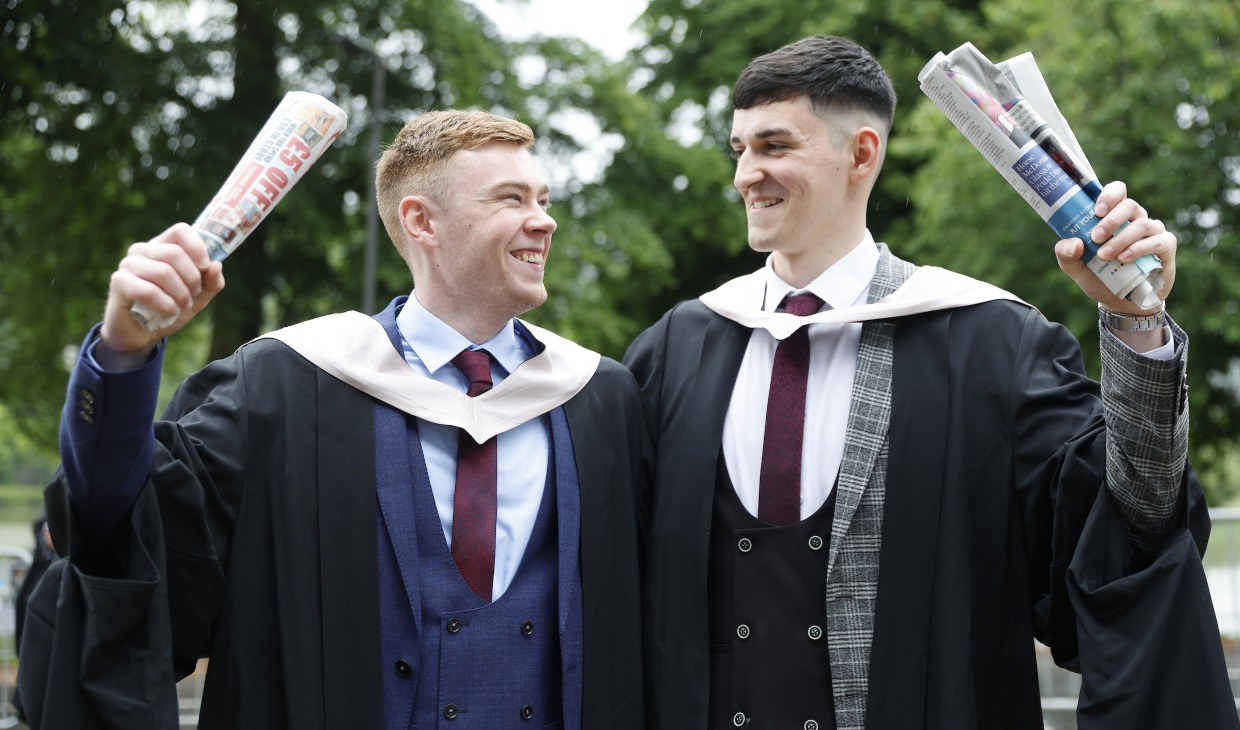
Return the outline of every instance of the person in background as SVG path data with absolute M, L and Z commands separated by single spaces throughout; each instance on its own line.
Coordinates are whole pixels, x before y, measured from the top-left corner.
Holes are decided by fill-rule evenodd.
M 15 651 L 20 652 L 20 647 L 25 615 L 25 610 L 30 595 L 42 576 L 56 556 L 46 517 L 40 516 L 33 521 L 32 526 L 34 545 L 32 552 L 32 561 L 24 577 L 16 595 L 14 607 L 15 623 L 14 643 Z

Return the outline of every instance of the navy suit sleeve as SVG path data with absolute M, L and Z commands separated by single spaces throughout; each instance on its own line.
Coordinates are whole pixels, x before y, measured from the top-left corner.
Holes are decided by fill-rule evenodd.
M 100 331 L 97 325 L 87 336 L 70 377 L 60 428 L 60 448 L 65 482 L 84 545 L 98 545 L 112 535 L 130 512 L 147 478 L 154 450 L 153 422 L 158 394 L 164 348 L 159 347 L 149 362 L 134 370 L 114 373 L 103 371 L 92 355 Z

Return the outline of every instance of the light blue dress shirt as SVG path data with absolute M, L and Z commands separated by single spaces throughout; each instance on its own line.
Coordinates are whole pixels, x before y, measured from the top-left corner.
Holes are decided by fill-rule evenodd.
M 550 451 L 550 432 L 548 418 L 544 415 L 498 435 L 497 516 L 493 598 L 498 599 L 513 581 L 532 532 L 546 482 Z M 491 368 L 493 384 L 497 385 L 523 362 L 541 351 L 542 347 L 527 329 L 510 320 L 496 336 L 479 347 L 429 312 L 418 302 L 415 289 L 397 316 L 404 357 L 414 371 L 464 392 L 468 390 L 468 381 L 450 361 L 464 349 L 486 349 L 493 357 Z M 419 419 L 417 425 L 444 537 L 451 547 L 453 507 L 459 429 Z

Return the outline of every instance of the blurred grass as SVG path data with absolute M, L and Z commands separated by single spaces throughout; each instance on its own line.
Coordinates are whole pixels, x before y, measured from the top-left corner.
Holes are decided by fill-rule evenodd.
M 32 522 L 44 512 L 43 501 L 43 485 L 11 484 L 0 484 L 0 544 L 18 546 L 30 550 L 33 546 Z
M 0 522 L 29 522 L 43 512 L 43 485 L 7 484 L 0 484 Z

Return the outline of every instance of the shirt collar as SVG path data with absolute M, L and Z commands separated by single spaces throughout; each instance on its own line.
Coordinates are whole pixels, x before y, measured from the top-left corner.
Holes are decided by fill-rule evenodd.
M 816 295 L 833 309 L 845 308 L 864 302 L 879 259 L 879 250 L 868 228 L 863 238 L 850 252 L 802 289 L 796 289 L 781 279 L 773 269 L 772 257 L 768 256 L 764 270 L 766 281 L 763 311 L 775 311 L 789 293 L 808 291 Z
M 537 341 L 527 342 L 519 336 L 514 325 L 515 320 L 509 320 L 495 336 L 478 347 L 469 340 L 430 312 L 418 301 L 415 289 L 397 315 L 396 322 L 402 338 L 432 375 L 446 365 L 464 349 L 486 349 L 508 374 L 523 362 L 537 353 L 539 349 Z

